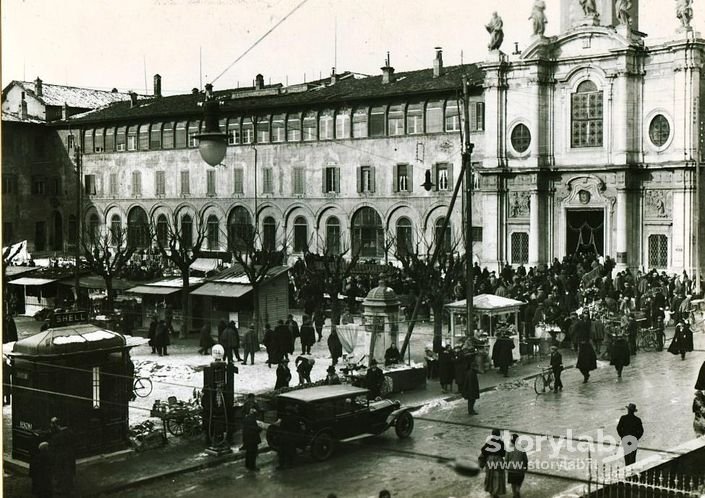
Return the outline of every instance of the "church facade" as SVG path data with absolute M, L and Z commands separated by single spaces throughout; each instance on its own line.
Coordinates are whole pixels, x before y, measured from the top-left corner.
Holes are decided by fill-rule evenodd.
M 531 44 L 518 55 L 508 56 L 495 49 L 481 66 L 485 72 L 486 133 L 477 199 L 483 218 L 482 262 L 492 267 L 506 263 L 547 263 L 577 251 L 591 251 L 617 259 L 617 269 L 658 269 L 692 274 L 705 266 L 702 223 L 704 206 L 702 165 L 705 82 L 702 74 L 705 55 L 705 41 L 673 9 L 673 36 L 647 45 L 646 35 L 638 30 L 638 1 L 628 2 L 562 0 L 561 35 L 544 37 L 540 17 Z

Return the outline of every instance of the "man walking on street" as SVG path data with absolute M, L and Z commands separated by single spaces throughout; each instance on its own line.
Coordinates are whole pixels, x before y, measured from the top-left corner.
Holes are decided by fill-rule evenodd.
M 559 390 L 563 391 L 563 386 L 561 378 L 561 374 L 563 370 L 562 354 L 558 350 L 557 346 L 553 345 L 551 348 L 550 364 L 553 372 L 554 378 L 554 392 L 558 392 Z
M 634 414 L 638 411 L 635 403 L 630 403 L 626 406 L 628 413 L 620 418 L 617 428 L 618 435 L 622 440 L 622 445 L 624 453 L 625 466 L 633 464 L 636 460 L 637 447 L 638 441 L 643 435 L 644 431 L 641 419 Z
M 589 379 L 591 371 L 597 368 L 597 359 L 595 351 L 591 343 L 591 330 L 592 328 L 588 310 L 583 310 L 581 319 L 577 323 L 575 327 L 575 336 L 574 341 L 577 347 L 578 355 L 576 366 L 583 376 L 583 382 L 587 383 Z
M 468 362 L 463 385 L 462 395 L 467 400 L 468 406 L 468 415 L 476 415 L 477 413 L 474 409 L 475 402 L 480 396 L 479 383 L 474 359 Z

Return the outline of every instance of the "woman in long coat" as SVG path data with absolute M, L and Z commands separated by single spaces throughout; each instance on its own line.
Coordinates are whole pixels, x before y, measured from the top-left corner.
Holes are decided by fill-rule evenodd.
M 513 364 L 512 350 L 514 347 L 514 342 L 510 337 L 500 336 L 497 339 L 494 345 L 492 353 L 492 359 L 495 367 L 499 368 L 500 372 L 506 377 L 508 376 L 508 368 Z
M 336 332 L 338 331 L 332 330 L 327 340 L 328 347 L 331 355 L 332 361 L 332 365 L 336 365 L 339 359 L 343 354 L 343 350 L 341 341 Z
M 481 457 L 484 461 L 482 466 L 485 466 L 485 482 L 484 480 L 485 489 L 493 498 L 506 493 L 506 482 L 504 466 L 504 458 L 506 454 L 505 446 L 498 429 L 493 429 L 491 435 L 481 449 Z
M 466 372 L 467 368 L 468 359 L 460 347 L 461 346 L 456 346 L 453 356 L 454 377 L 458 387 L 458 392 L 463 392 L 465 377 Z
M 693 334 L 688 322 L 682 321 L 676 326 L 673 339 L 668 349 L 669 353 L 676 355 L 680 354 L 683 361 L 684 360 L 687 352 L 693 352 Z
M 595 351 L 591 343 L 591 323 L 587 312 L 583 312 L 582 319 L 576 323 L 574 332 L 575 336 L 574 340 L 577 345 L 578 353 L 576 367 L 582 374 L 584 378 L 584 383 L 587 383 L 590 375 L 590 371 L 597 369 L 597 359 Z
M 619 378 L 621 378 L 623 367 L 630 365 L 630 349 L 627 338 L 624 334 L 616 334 L 612 339 L 610 354 L 611 355 L 610 364 L 614 366 L 617 372 Z
M 449 345 L 446 345 L 446 347 L 440 351 L 438 363 L 439 365 L 439 377 L 442 390 L 445 394 L 449 389 L 452 391 L 453 380 L 455 375 L 453 361 L 453 353 Z

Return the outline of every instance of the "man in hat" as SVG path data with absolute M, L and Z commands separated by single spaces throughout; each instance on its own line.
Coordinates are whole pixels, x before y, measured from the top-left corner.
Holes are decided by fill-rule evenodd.
M 637 447 L 638 441 L 643 435 L 644 431 L 641 419 L 634 414 L 638 411 L 635 403 L 629 403 L 626 407 L 627 411 L 626 415 L 621 416 L 617 428 L 618 435 L 622 440 L 622 445 L 624 453 L 625 466 L 633 464 L 636 460 Z
M 562 354 L 558 351 L 558 347 L 556 345 L 552 345 L 551 348 L 550 364 L 553 372 L 554 378 L 554 392 L 558 392 L 558 390 L 563 390 L 563 386 L 561 378 L 561 374 L 563 369 Z
M 368 398 L 373 400 L 381 396 L 381 391 L 384 384 L 384 374 L 377 364 L 377 362 L 374 358 L 370 360 L 370 365 L 366 372 L 365 385 L 369 391 Z
M 596 354 L 591 343 L 591 323 L 588 312 L 585 308 L 582 312 L 581 318 L 576 325 L 574 341 L 577 345 L 578 355 L 576 366 L 583 376 L 583 382 L 587 383 L 590 376 L 590 371 L 597 369 L 597 359 Z
M 610 350 L 610 364 L 614 366 L 618 374 L 618 378 L 622 378 L 622 371 L 624 366 L 630 366 L 630 347 L 628 343 L 628 339 L 625 333 L 620 331 L 617 331 L 613 338 Z
M 462 392 L 463 398 L 467 399 L 468 407 L 468 415 L 476 415 L 477 413 L 474 408 L 475 402 L 480 396 L 479 382 L 477 374 L 476 365 L 475 361 L 469 361 L 467 364 Z
M 335 365 L 331 365 L 327 368 L 326 385 L 337 385 L 341 384 L 341 381 L 339 377 L 336 372 Z
M 280 362 L 277 368 L 276 373 L 276 379 L 275 390 L 285 387 L 289 387 L 289 383 L 292 377 L 291 372 L 288 366 L 289 361 L 287 358 L 283 358 Z

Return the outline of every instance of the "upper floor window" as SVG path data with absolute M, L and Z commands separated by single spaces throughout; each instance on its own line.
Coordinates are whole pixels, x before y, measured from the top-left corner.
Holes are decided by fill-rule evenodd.
M 271 251 L 275 250 L 276 236 L 276 224 L 274 218 L 270 216 L 264 218 L 263 225 L 263 232 L 262 245 L 264 250 Z
M 282 114 L 272 116 L 271 135 L 271 141 L 275 143 L 285 142 L 285 116 L 286 115 Z
M 46 194 L 46 178 L 42 176 L 32 176 L 31 180 L 32 184 L 31 192 L 35 195 L 41 195 Z M 92 176 L 91 174 L 86 176 Z
M 209 215 L 207 222 L 207 241 L 209 250 L 219 250 L 219 221 L 216 215 Z
M 162 133 L 162 148 L 166 149 L 170 149 L 174 148 L 174 122 L 165 122 L 163 126 Z
M 94 135 L 94 145 L 93 150 L 97 153 L 103 152 L 104 148 L 104 129 L 96 129 Z
M 413 251 L 412 226 L 411 222 L 407 217 L 402 217 L 397 221 L 396 228 L 396 247 L 398 256 L 405 256 L 411 254 Z
M 268 115 L 257 117 L 256 125 L 257 131 L 257 143 L 269 143 L 270 139 L 270 132 L 269 125 L 270 123 Z
M 196 137 L 200 132 L 200 121 L 190 121 L 188 127 L 188 146 L 193 148 L 198 147 L 198 140 Z
M 358 172 L 358 192 L 363 193 L 373 193 L 375 190 L 375 171 L 373 166 L 360 166 Z
M 368 112 L 367 108 L 359 108 L 354 110 L 353 117 L 353 125 L 352 129 L 354 138 L 364 138 L 368 136 Z
M 153 123 L 150 128 L 150 135 L 149 150 L 156 150 L 161 149 L 162 143 L 161 131 L 162 131 L 162 123 Z
M 123 236 L 120 215 L 114 214 L 111 219 L 111 226 L 110 230 L 111 242 L 112 245 L 117 246 L 121 245 L 123 241 Z
M 485 106 L 484 102 L 470 102 L 469 104 L 470 124 L 470 131 L 484 131 L 485 127 Z
M 263 193 L 274 193 L 273 168 L 268 167 L 262 169 L 263 175 Z
M 407 134 L 418 134 L 423 133 L 423 103 L 410 103 L 407 108 L 406 119 L 406 129 Z
M 254 139 L 254 125 L 251 118 L 245 117 L 242 121 L 241 131 L 242 135 L 242 144 L 249 144 L 253 143 Z
M 187 136 L 187 126 L 188 126 L 186 121 L 181 121 L 176 123 L 175 134 L 174 133 L 175 147 L 178 148 L 186 148 L 188 143 Z
M 181 185 L 180 186 L 181 190 L 180 191 L 181 195 L 190 195 L 190 175 L 188 170 L 184 170 L 180 172 Z
M 92 174 L 84 175 L 84 180 L 85 194 L 90 195 L 96 195 L 97 191 L 96 186 L 96 176 Z
M 180 235 L 182 246 L 186 248 L 191 248 L 193 245 L 193 222 L 191 216 L 187 214 L 184 214 L 181 219 Z
M 2 194 L 16 194 L 18 189 L 18 179 L 17 175 L 13 174 L 2 174 Z
M 319 140 L 332 140 L 334 137 L 334 125 L 333 110 L 325 110 L 320 113 L 319 118 Z
M 384 136 L 385 134 L 385 106 L 377 106 L 379 107 L 374 107 L 370 110 L 369 123 L 369 137 Z
M 132 171 L 132 195 L 136 197 L 141 196 L 142 191 L 141 184 L 141 171 Z
M 126 150 L 126 127 L 118 127 L 116 132 L 115 141 L 115 150 L 121 152 Z
M 108 187 L 109 191 L 109 195 L 113 196 L 117 196 L 119 191 L 118 186 L 118 177 L 117 173 L 110 173 L 108 178 L 109 182 L 109 186 Z
M 303 140 L 308 141 L 317 140 L 317 115 L 315 111 L 309 111 L 304 114 L 303 123 Z
M 139 128 L 139 150 L 149 150 L 149 124 L 142 124 Z
M 345 139 L 350 138 L 351 130 L 351 109 L 347 108 L 337 110 L 335 121 L 335 134 L 336 138 L 341 139 Z
M 451 178 L 451 168 L 449 164 L 445 163 L 439 163 L 434 166 L 435 172 L 435 180 L 436 190 L 439 191 L 449 190 L 453 185 Z
M 297 195 L 301 195 L 305 193 L 305 169 L 302 167 L 293 167 L 293 193 Z
M 443 101 L 437 101 L 435 102 L 428 102 L 426 108 L 426 132 L 430 133 L 443 132 Z
M 295 219 L 294 224 L 294 252 L 305 252 L 308 248 L 308 225 L 305 218 L 300 216 Z
M 207 172 L 207 196 L 216 196 L 216 170 L 210 168 Z
M 240 194 L 244 193 L 244 168 L 234 168 L 233 187 L 233 193 Z
M 460 131 L 460 116 L 459 101 L 455 100 L 449 100 L 446 102 L 445 119 L 445 131 L 449 132 Z
M 390 106 L 388 111 L 387 118 L 387 123 L 388 135 L 393 136 L 404 135 L 404 105 L 400 104 Z
M 292 142 L 297 142 L 301 141 L 301 113 L 295 113 L 293 114 L 289 114 L 287 118 L 287 141 Z
M 127 135 L 127 151 L 136 151 L 138 147 L 138 126 L 134 125 L 128 128 Z
M 396 164 L 395 167 L 395 181 L 394 190 L 397 192 L 411 192 L 411 165 L 407 164 Z
M 165 170 L 159 170 L 155 172 L 155 193 L 157 196 L 161 196 L 165 195 Z
M 228 120 L 227 135 L 228 133 L 228 145 L 237 145 L 241 143 L 240 120 L 239 118 L 232 118 Z
M 116 128 L 112 127 L 105 130 L 105 152 L 111 152 L 115 151 L 115 129 Z
M 329 166 L 325 168 L 323 180 L 323 193 L 340 193 L 340 168 L 336 166 Z
M 601 147 L 603 144 L 603 94 L 592 81 L 586 80 L 579 84 L 576 92 L 571 95 L 571 146 L 576 148 L 581 147 Z
M 326 253 L 332 255 L 337 255 L 341 253 L 341 234 L 340 223 L 337 217 L 331 216 L 326 223 Z
M 93 130 L 89 129 L 84 131 L 83 142 L 83 148 L 84 152 L 89 154 L 93 152 Z

